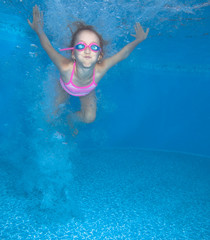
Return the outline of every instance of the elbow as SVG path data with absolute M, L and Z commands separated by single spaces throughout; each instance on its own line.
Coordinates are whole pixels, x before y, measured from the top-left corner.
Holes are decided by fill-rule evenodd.
M 125 46 L 125 50 L 124 53 L 122 57 L 122 60 L 126 59 L 130 54 L 130 52 Z
M 123 61 L 124 59 L 125 61 L 126 57 L 127 59 L 130 54 L 126 53 L 128 54 L 124 54 L 122 58 Z
M 124 59 L 129 58 L 127 57 L 131 54 L 127 53 L 124 55 Z

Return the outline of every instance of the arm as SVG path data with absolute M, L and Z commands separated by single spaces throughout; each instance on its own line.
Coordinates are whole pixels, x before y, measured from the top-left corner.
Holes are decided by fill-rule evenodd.
M 34 8 L 33 6 L 33 23 L 31 23 L 29 19 L 27 19 L 28 23 L 31 27 L 37 34 L 40 40 L 41 45 L 55 65 L 58 67 L 59 71 L 63 71 L 69 62 L 69 61 L 71 61 L 64 57 L 55 50 L 52 46 L 49 40 L 43 30 L 43 13 L 42 11 L 40 16 L 40 12 L 39 9 L 36 4 Z
M 146 39 L 149 32 L 149 28 L 147 28 L 146 33 L 143 30 L 140 24 L 141 23 L 136 23 L 135 27 L 136 35 L 132 34 L 130 35 L 136 38 L 137 39 L 128 44 L 123 48 L 118 53 L 111 57 L 104 60 L 103 63 L 105 70 L 106 71 L 113 66 L 119 62 L 123 60 L 128 57 L 133 50 L 134 50 L 137 45 Z

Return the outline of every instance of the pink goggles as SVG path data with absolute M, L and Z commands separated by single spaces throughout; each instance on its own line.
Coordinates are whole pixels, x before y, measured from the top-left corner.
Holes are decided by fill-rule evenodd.
M 84 51 L 87 47 L 94 52 L 102 51 L 101 50 L 101 49 L 96 43 L 92 43 L 88 45 L 87 44 L 83 42 L 80 42 L 75 45 L 75 46 L 71 48 L 59 49 L 61 51 L 70 50 L 74 50 L 74 49 L 78 51 Z

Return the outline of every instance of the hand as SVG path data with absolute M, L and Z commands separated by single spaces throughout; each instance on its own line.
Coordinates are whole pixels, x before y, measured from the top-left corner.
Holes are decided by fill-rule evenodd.
M 33 23 L 31 23 L 29 19 L 27 19 L 28 23 L 33 30 L 38 34 L 39 32 L 43 30 L 43 24 L 44 26 L 43 19 L 43 11 L 42 11 L 40 16 L 40 12 L 39 9 L 37 5 L 36 4 L 33 8 Z
M 134 24 L 135 31 L 136 33 L 136 35 L 132 34 L 130 35 L 136 38 L 136 40 L 140 40 L 138 41 L 140 42 L 146 39 L 149 32 L 149 28 L 147 28 L 146 33 L 144 31 L 142 27 L 138 21 L 135 26 Z

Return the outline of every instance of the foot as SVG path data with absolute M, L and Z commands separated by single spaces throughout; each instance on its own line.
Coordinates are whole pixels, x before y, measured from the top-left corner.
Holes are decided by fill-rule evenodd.
M 55 138 L 63 142 L 61 143 L 63 144 L 68 144 L 65 140 L 65 135 L 57 131 L 53 134 L 53 138 Z
M 75 126 L 75 120 L 73 114 L 69 114 L 67 117 L 68 124 L 70 128 L 71 135 L 74 137 L 76 137 L 77 136 L 79 132 L 77 128 Z
M 79 132 L 77 128 L 74 128 L 72 132 L 71 133 L 73 137 L 76 137 L 77 136 Z

